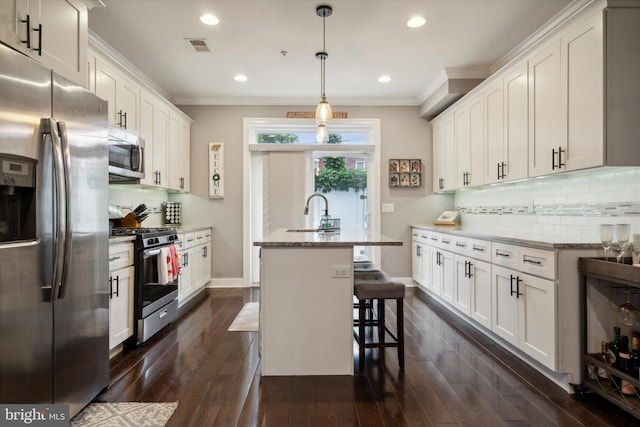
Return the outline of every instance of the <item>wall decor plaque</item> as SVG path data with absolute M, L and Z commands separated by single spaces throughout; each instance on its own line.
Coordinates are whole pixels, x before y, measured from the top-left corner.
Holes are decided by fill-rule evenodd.
M 224 197 L 224 143 L 209 143 L 209 199 L 220 199 Z

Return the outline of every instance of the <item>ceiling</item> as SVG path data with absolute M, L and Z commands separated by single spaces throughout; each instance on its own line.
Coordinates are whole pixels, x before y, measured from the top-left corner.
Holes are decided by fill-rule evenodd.
M 314 54 L 322 49 L 322 20 L 314 11 L 323 0 L 102 0 L 106 7 L 89 11 L 89 29 L 150 79 L 176 104 L 246 105 L 291 105 L 317 103 L 320 97 L 320 63 Z M 333 6 L 333 14 L 326 18 L 326 96 L 331 105 L 421 105 L 444 80 L 446 70 L 459 76 L 485 77 L 526 39 L 566 7 L 585 0 L 332 0 L 323 3 Z M 204 38 L 211 52 L 197 53 L 186 39 Z M 413 15 L 421 15 L 428 21 L 422 28 L 410 29 L 404 24 Z M 203 12 L 216 15 L 220 22 L 215 26 L 204 25 L 198 19 Z M 392 81 L 383 84 L 377 81 L 381 75 L 388 75 Z M 234 81 L 235 74 L 245 74 L 246 82 Z

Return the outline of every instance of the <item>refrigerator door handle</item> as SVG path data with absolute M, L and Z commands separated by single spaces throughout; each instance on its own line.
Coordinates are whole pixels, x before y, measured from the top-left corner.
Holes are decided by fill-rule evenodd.
M 51 300 L 56 301 L 59 297 L 63 279 L 64 260 L 66 241 L 66 204 L 61 202 L 67 200 L 66 185 L 64 181 L 65 175 L 65 167 L 63 157 L 63 151 L 58 130 L 57 122 L 53 118 L 45 119 L 45 125 L 43 131 L 44 134 L 49 134 L 51 138 L 51 144 L 53 156 L 53 172 L 56 197 L 53 200 L 54 232 L 55 239 L 52 290 Z
M 62 148 L 64 172 L 64 191 L 65 215 L 64 222 L 65 238 L 63 254 L 63 266 L 61 274 L 61 285 L 59 295 L 59 299 L 64 299 L 66 294 L 67 284 L 67 277 L 71 258 L 72 244 L 71 199 L 72 190 L 71 173 L 71 157 L 67 130 L 65 122 L 61 121 L 57 123 Z

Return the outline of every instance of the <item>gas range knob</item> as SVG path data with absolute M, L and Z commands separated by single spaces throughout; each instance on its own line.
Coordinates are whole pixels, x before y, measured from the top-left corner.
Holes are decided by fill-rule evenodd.
M 150 245 L 154 244 L 154 240 L 155 239 L 151 238 L 149 239 L 148 239 L 147 243 Z

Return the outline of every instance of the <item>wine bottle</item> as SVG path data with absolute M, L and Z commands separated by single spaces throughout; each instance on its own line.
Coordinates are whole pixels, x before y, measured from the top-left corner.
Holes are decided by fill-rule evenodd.
M 620 327 L 616 326 L 612 329 L 614 329 L 614 336 L 613 340 L 609 344 L 609 348 L 613 354 L 614 357 L 611 363 L 613 368 L 618 368 L 619 363 L 620 341 Z
M 629 351 L 628 336 L 621 336 L 621 342 L 619 356 L 619 364 L 618 369 L 626 374 L 630 374 L 631 369 L 630 362 L 630 355 Z M 635 389 L 634 385 L 623 379 L 622 379 L 620 383 L 620 389 L 621 393 L 627 395 L 631 395 L 635 394 Z
M 598 358 L 599 360 L 609 367 L 611 367 L 611 361 L 613 358 L 612 354 L 608 351 L 608 345 L 606 341 L 601 341 L 601 352 Z M 611 378 L 608 372 L 605 368 L 598 368 L 597 372 L 599 381 L 601 385 L 607 386 L 611 386 Z
M 632 350 L 630 356 L 630 360 L 631 370 L 629 374 L 631 376 L 636 380 L 640 380 L 640 339 L 638 331 L 632 331 Z

